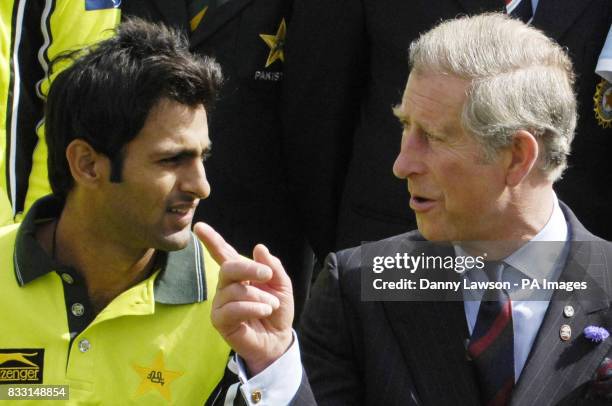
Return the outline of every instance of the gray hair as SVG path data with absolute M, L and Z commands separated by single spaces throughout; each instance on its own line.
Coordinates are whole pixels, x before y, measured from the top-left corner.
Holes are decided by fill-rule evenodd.
M 511 145 L 513 134 L 520 130 L 527 130 L 537 138 L 541 151 L 538 165 L 551 181 L 558 180 L 566 167 L 577 119 L 575 95 L 573 91 L 574 75 L 571 62 L 565 51 L 542 32 L 500 13 L 488 13 L 471 17 L 463 17 L 443 22 L 412 43 L 410 47 L 410 62 L 413 72 L 449 74 L 471 81 L 462 115 L 462 125 L 467 132 L 473 134 L 483 145 L 488 159 L 492 159 L 500 149 Z

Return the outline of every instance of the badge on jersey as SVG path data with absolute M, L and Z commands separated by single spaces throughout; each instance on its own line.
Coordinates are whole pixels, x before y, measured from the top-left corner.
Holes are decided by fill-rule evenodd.
M 161 396 L 169 402 L 172 400 L 170 384 L 175 380 L 181 377 L 185 372 L 173 371 L 165 368 L 163 353 L 160 351 L 157 355 L 151 366 L 132 365 L 135 372 L 140 376 L 141 380 L 136 392 L 134 396 L 139 396 L 151 391 L 158 391 Z
M 278 60 L 284 63 L 284 48 L 286 33 L 286 23 L 284 18 L 283 18 L 277 30 L 276 34 L 259 34 L 260 37 L 266 44 L 270 49 L 266 63 L 265 67 L 267 68 L 271 65 Z
M 265 64 L 265 68 L 269 67 L 277 61 L 284 62 L 284 48 L 286 32 L 286 23 L 283 17 L 275 34 L 259 34 L 260 37 L 269 48 L 268 56 Z M 283 79 L 283 72 L 279 71 L 259 70 L 255 72 L 254 79 L 260 81 L 266 81 L 277 82 Z M 278 63 L 276 65 L 277 69 L 279 68 Z
M 44 349 L 21 348 L 19 349 L 0 349 L 0 385 L 7 384 L 41 384 L 43 381 Z
M 121 4 L 121 0 L 85 0 L 85 9 L 86 11 L 106 9 L 119 8 Z

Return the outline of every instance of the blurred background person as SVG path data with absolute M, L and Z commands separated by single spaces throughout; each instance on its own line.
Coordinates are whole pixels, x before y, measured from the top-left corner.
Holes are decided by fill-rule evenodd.
M 0 124 L 0 225 L 8 224 L 19 220 L 36 199 L 50 192 L 47 174 L 47 150 L 44 138 L 43 105 L 51 81 L 66 65 L 60 65 L 49 78 L 49 62 L 63 52 L 82 48 L 112 35 L 111 31 L 120 21 L 119 1 L 103 0 L 78 1 L 74 0 L 39 1 L 7 0 L 0 5 Z

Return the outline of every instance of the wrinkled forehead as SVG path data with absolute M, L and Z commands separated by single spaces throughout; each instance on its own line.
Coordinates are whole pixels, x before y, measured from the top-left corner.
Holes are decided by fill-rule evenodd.
M 443 73 L 412 71 L 409 76 L 403 94 L 403 100 L 410 96 L 420 98 L 423 100 L 429 100 L 440 103 L 448 107 L 452 107 L 463 104 L 467 98 L 468 90 L 472 81 L 454 75 Z
M 409 77 L 402 97 L 401 112 L 408 118 L 426 122 L 435 127 L 441 129 L 445 127 L 455 127 L 460 119 L 467 98 L 467 94 L 471 81 L 453 75 L 433 73 L 412 72 Z

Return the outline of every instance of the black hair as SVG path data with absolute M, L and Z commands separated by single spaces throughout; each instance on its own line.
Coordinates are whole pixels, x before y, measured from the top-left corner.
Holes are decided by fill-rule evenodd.
M 222 80 L 220 66 L 211 58 L 190 53 L 187 39 L 175 29 L 135 18 L 123 22 L 116 30 L 115 35 L 87 49 L 65 53 L 54 61 L 54 66 L 73 59 L 70 66 L 58 74 L 51 85 L 45 109 L 45 127 L 48 150 L 48 174 L 53 193 L 64 200 L 74 183 L 65 154 L 67 146 L 75 139 L 82 139 L 88 143 L 98 152 L 107 156 L 112 161 L 110 181 L 117 182 L 121 180 L 124 146 L 137 136 L 143 126 L 150 111 L 163 97 L 191 107 L 202 105 L 208 112 L 212 108 Z

